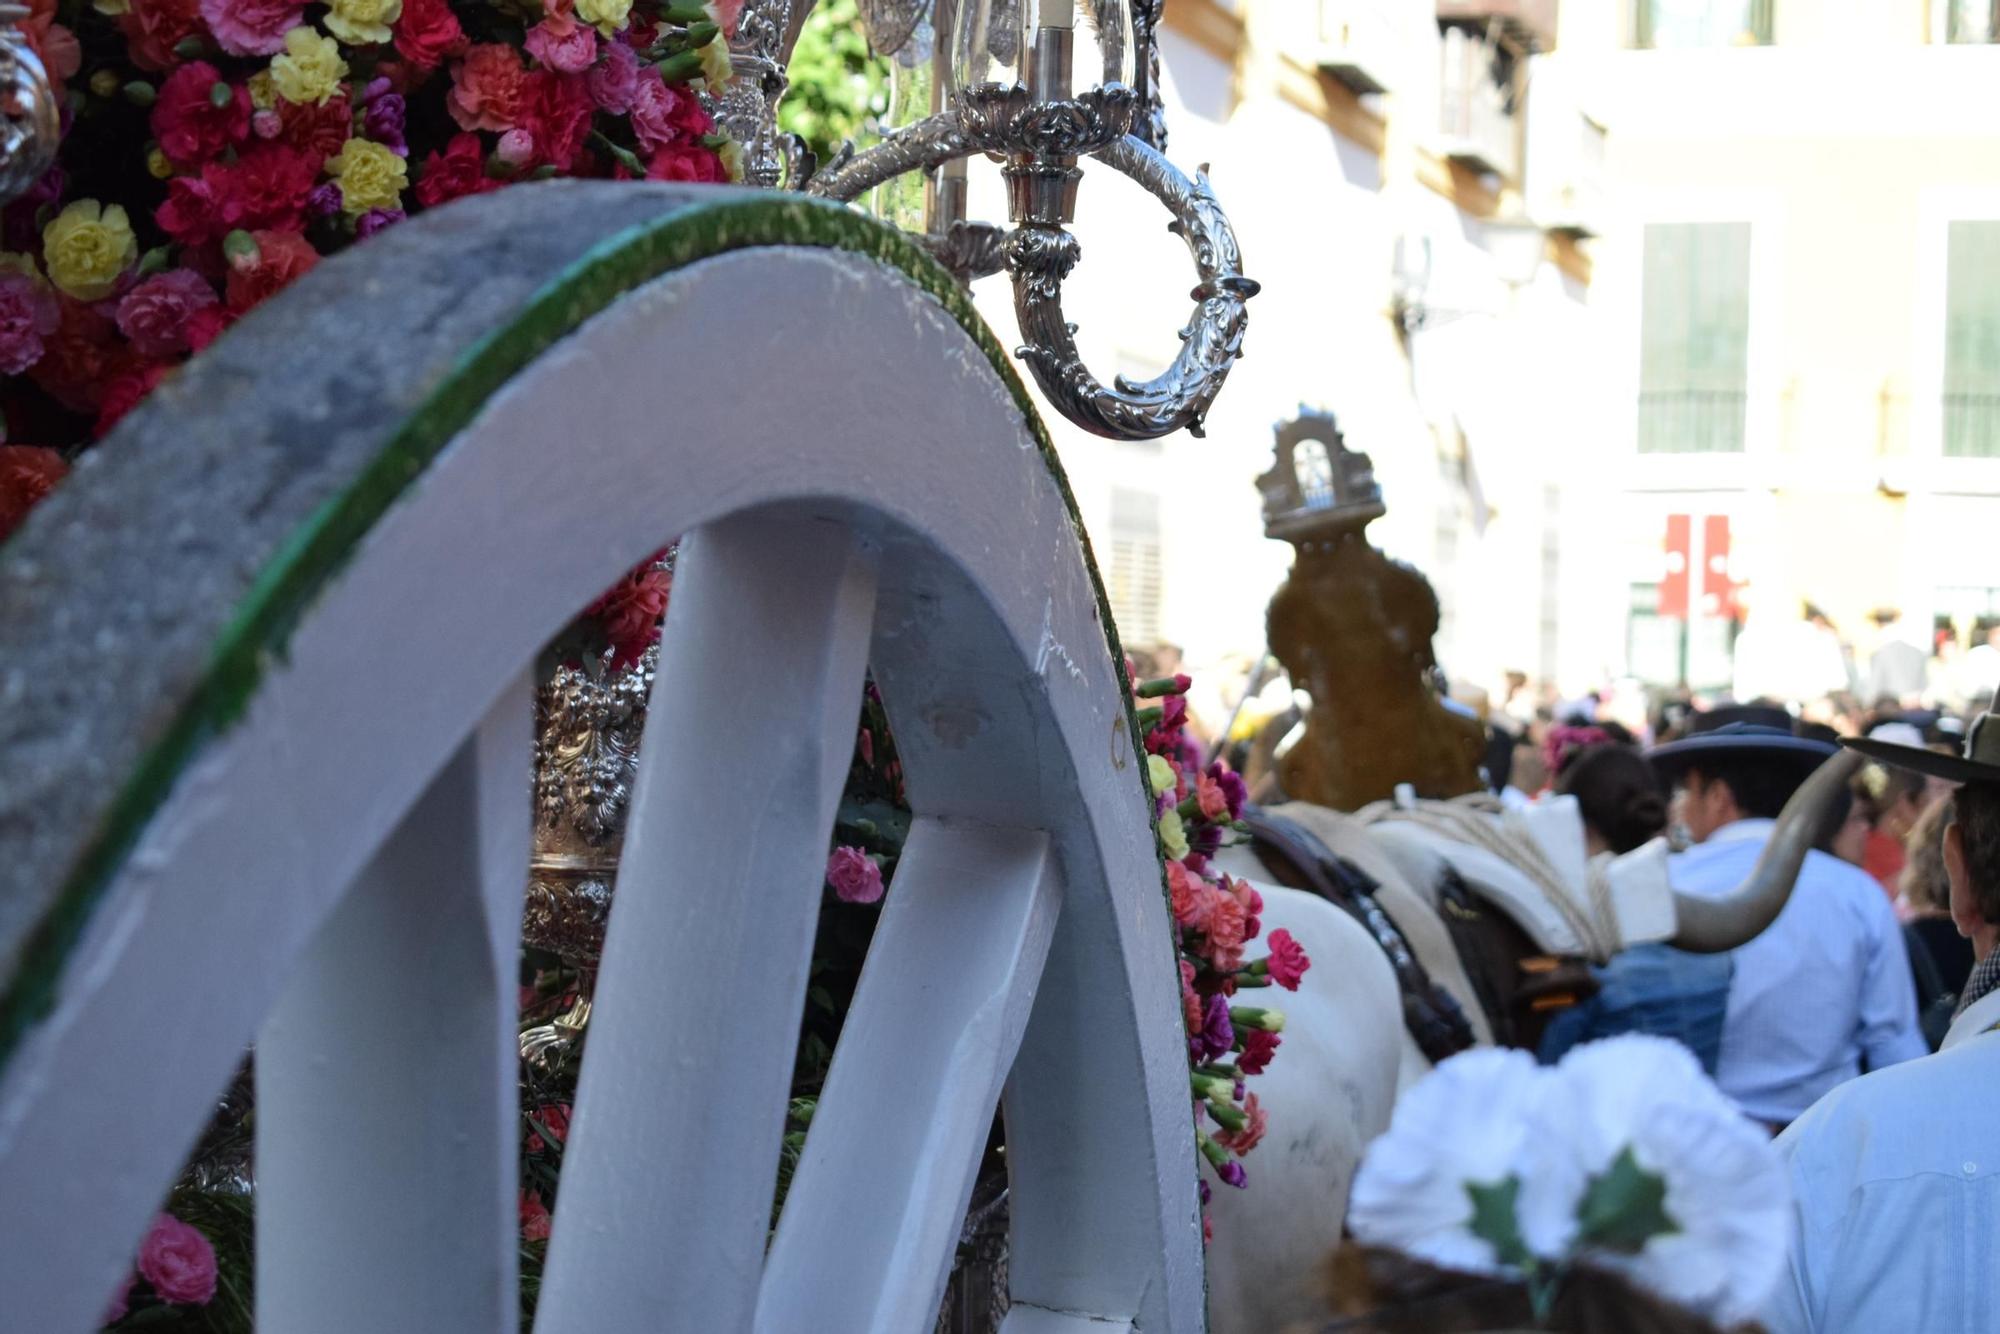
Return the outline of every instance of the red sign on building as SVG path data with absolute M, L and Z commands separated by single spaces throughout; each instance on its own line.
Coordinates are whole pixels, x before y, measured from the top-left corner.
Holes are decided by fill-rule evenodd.
M 1663 560 L 1664 572 L 1659 584 L 1657 613 L 1660 617 L 1685 620 L 1690 613 L 1691 563 L 1691 518 L 1683 513 L 1667 516 Z
M 1727 516 L 1711 515 L 1704 518 L 1702 609 L 1704 614 L 1729 619 L 1741 619 L 1737 597 L 1739 585 L 1729 576 L 1729 562 L 1731 539 L 1730 521 Z

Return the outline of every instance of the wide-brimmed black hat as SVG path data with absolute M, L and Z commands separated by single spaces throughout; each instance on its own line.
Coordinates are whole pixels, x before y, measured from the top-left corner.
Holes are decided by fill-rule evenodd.
M 2000 722 L 1990 710 L 1975 720 L 1966 735 L 1962 753 L 1957 755 L 1921 747 L 1872 739 L 1853 739 L 1843 743 L 1878 762 L 1959 783 L 2000 783 Z
M 1723 706 L 1694 716 L 1688 736 L 1651 748 L 1648 758 L 1670 782 L 1690 768 L 1697 768 L 1703 759 L 1759 759 L 1794 770 L 1800 780 L 1839 750 L 1836 743 L 1797 735 L 1790 716 L 1782 707 Z

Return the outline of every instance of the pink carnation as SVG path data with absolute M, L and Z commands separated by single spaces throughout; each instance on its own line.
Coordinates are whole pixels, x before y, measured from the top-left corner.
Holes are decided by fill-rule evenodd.
M 884 889 L 880 869 L 874 861 L 858 848 L 842 844 L 834 850 L 829 859 L 825 877 L 843 902 L 867 904 L 877 902 L 883 897 Z
M 41 359 L 44 351 L 44 339 L 57 331 L 61 322 L 61 309 L 53 291 L 22 272 L 0 273 L 0 373 L 17 376 Z
M 526 74 L 515 48 L 503 44 L 488 43 L 471 46 L 452 72 L 453 87 L 447 96 L 447 109 L 462 130 L 506 131 L 517 123 L 527 94 Z
M 138 1270 L 163 1300 L 173 1304 L 206 1305 L 214 1296 L 217 1278 L 216 1257 L 210 1241 L 197 1229 L 163 1212 L 156 1219 L 139 1252 Z
M 1167 862 L 1167 880 L 1169 885 L 1171 910 L 1175 920 L 1182 925 L 1199 930 L 1204 929 L 1209 908 L 1209 890 L 1199 878 L 1192 875 L 1181 862 Z
M 1211 963 L 1219 972 L 1234 973 L 1241 965 L 1247 918 L 1243 904 L 1233 895 L 1220 891 L 1211 891 L 1206 934 L 1207 952 Z
M 594 27 L 576 22 L 565 6 L 563 10 L 551 13 L 528 31 L 524 43 L 526 50 L 544 65 L 559 72 L 571 74 L 581 73 L 591 68 L 597 56 L 598 37 Z
M 1300 980 L 1311 965 L 1310 958 L 1287 929 L 1280 928 L 1272 933 L 1269 939 L 1270 954 L 1267 963 L 1268 973 L 1273 982 L 1287 990 L 1296 990 Z
M 1201 774 L 1196 777 L 1196 793 L 1199 809 L 1205 819 L 1221 824 L 1229 819 L 1229 807 L 1227 798 L 1220 783 L 1206 774 Z
M 152 276 L 128 292 L 118 304 L 116 316 L 118 327 L 140 353 L 150 358 L 165 358 L 190 350 L 188 321 L 195 311 L 218 303 L 219 298 L 209 282 L 193 271 L 183 268 Z
M 728 37 L 735 37 L 744 0 L 715 0 L 707 7 L 714 16 L 724 35 Z
M 687 113 L 682 104 L 690 96 L 666 85 L 657 69 L 649 66 L 640 71 L 629 112 L 635 136 L 644 155 L 657 149 L 686 142 L 687 136 L 683 127 Z
M 1247 1154 L 1260 1143 L 1266 1132 L 1269 1114 L 1260 1106 L 1256 1093 L 1248 1096 L 1243 1110 L 1247 1118 L 1247 1123 L 1241 1131 L 1221 1131 L 1213 1136 L 1215 1142 L 1232 1150 L 1239 1155 Z
M 630 47 L 622 43 L 610 43 L 605 46 L 602 58 L 586 72 L 586 86 L 591 97 L 600 110 L 613 115 L 624 115 L 630 111 L 640 78 L 638 58 Z
M 200 14 L 224 51 L 235 56 L 269 56 L 284 51 L 284 35 L 302 22 L 305 5 L 302 0 L 200 0 Z

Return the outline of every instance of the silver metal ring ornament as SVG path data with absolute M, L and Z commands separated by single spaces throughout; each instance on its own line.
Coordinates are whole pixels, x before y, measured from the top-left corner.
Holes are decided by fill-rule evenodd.
M 1184 428 L 1199 438 L 1205 416 L 1239 354 L 1247 321 L 1246 302 L 1260 286 L 1243 275 L 1236 237 L 1204 173 L 1190 179 L 1147 143 L 1127 132 L 1140 108 L 1132 90 L 1112 84 L 1057 103 L 1036 102 L 1020 86 L 968 89 L 957 108 L 930 117 L 813 176 L 804 187 L 808 194 L 846 202 L 908 171 L 929 171 L 958 158 L 984 153 L 1005 157 L 1013 229 L 1004 235 L 960 221 L 925 247 L 967 281 L 1005 268 L 1013 278 L 1017 318 L 1025 345 L 1017 351 L 1057 411 L 1085 430 L 1114 439 L 1154 439 Z M 1194 313 L 1181 332 L 1182 346 L 1169 370 L 1150 381 L 1102 383 L 1083 364 L 1061 302 L 1062 284 L 1080 257 L 1080 246 L 1063 225 L 1074 215 L 1080 156 L 1094 157 L 1137 182 L 1168 208 L 1198 270 Z
M 18 26 L 30 13 L 23 5 L 0 5 L 0 203 L 10 202 L 26 193 L 49 170 L 60 142 L 59 104 L 47 73 Z
M 1239 354 L 1247 321 L 1246 302 L 1260 287 L 1242 274 L 1238 241 L 1203 172 L 1190 179 L 1142 140 L 1129 135 L 1094 156 L 1147 188 L 1175 216 L 1171 228 L 1184 238 L 1201 279 L 1191 293 L 1196 304 L 1173 364 L 1158 377 L 1139 383 L 1119 377 L 1108 388 L 1084 366 L 1061 304 L 1061 284 L 1081 254 L 1075 239 L 1058 228 L 1024 225 L 1009 236 L 1005 257 L 1014 282 L 1016 314 L 1025 345 L 1018 351 L 1044 392 L 1063 415 L 1085 429 L 1115 439 L 1153 439 L 1183 428 L 1201 438 L 1204 418 Z

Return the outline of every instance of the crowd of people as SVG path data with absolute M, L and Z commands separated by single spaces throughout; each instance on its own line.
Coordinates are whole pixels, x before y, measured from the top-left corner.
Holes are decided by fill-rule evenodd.
M 1748 945 L 1710 956 L 1649 944 L 1626 950 L 1597 971 L 1600 990 L 1550 1023 L 1540 1054 L 1551 1061 L 1579 1042 L 1635 1030 L 1683 1041 L 1745 1113 L 1778 1134 L 1799 1202 L 1790 1278 L 1764 1319 L 1771 1333 L 2000 1330 L 1983 1278 L 2000 1220 L 2000 1162 L 1986 1104 L 2000 1065 L 2000 1042 L 1977 1041 L 2000 1024 L 2000 723 L 1886 698 L 1865 713 L 1840 700 L 1814 718 L 1770 700 L 1697 709 L 1667 699 L 1640 732 L 1586 707 L 1541 711 L 1519 730 L 1494 725 L 1488 775 L 1508 802 L 1575 797 L 1594 852 L 1623 853 L 1664 835 L 1673 843 L 1668 875 L 1681 894 L 1724 894 L 1741 881 L 1772 836 L 1780 809 L 1811 773 L 1849 744 L 1869 757 L 1827 819 L 1783 912 Z

